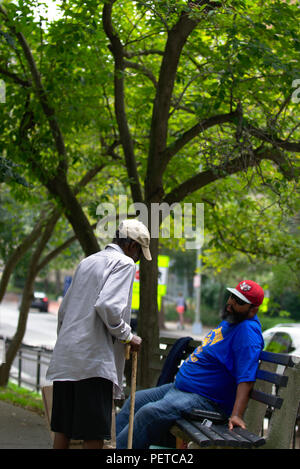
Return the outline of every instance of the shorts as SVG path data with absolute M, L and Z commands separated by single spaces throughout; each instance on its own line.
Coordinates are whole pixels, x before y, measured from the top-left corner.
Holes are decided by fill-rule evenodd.
M 95 377 L 77 381 L 54 381 L 53 386 L 53 399 L 51 421 L 51 430 L 54 432 L 63 433 L 67 438 L 77 440 L 109 440 L 111 437 L 112 405 L 113 395 L 112 397 L 113 383 L 110 381 L 99 377 Z
M 179 314 L 183 314 L 184 312 L 184 306 L 177 306 L 177 308 L 176 309 Z

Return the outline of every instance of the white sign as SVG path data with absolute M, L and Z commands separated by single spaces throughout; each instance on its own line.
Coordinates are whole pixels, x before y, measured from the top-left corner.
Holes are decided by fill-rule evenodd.
M 194 288 L 199 288 L 201 283 L 201 280 L 200 275 L 195 275 L 193 279 L 193 284 Z
M 0 79 L 0 104 L 6 102 L 6 86 L 4 81 Z

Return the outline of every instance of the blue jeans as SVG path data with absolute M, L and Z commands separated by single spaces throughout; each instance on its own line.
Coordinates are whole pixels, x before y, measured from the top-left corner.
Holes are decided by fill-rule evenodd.
M 135 398 L 135 412 L 133 434 L 133 449 L 148 449 L 150 444 L 154 444 L 163 441 L 174 421 L 181 417 L 181 411 L 189 411 L 194 408 L 198 408 L 204 410 L 215 411 L 219 410 L 217 404 L 197 394 L 181 391 L 174 387 L 174 382 L 157 387 L 143 390 L 137 392 Z M 130 408 L 130 399 L 128 399 L 116 417 L 116 437 L 117 449 L 127 449 L 128 427 Z

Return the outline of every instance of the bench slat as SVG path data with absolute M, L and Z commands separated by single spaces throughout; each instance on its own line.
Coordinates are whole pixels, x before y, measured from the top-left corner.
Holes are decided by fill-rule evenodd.
M 282 405 L 283 401 L 283 399 L 277 396 L 268 394 L 261 391 L 257 390 L 254 389 L 251 393 L 250 397 L 255 400 L 262 403 L 269 405 L 277 409 L 280 409 Z
M 212 441 L 212 445 L 221 446 L 227 446 L 231 444 L 225 439 L 220 435 L 214 431 L 214 426 L 209 427 L 201 424 L 200 422 L 193 422 L 193 426 L 197 428 L 199 432 L 200 431 Z
M 207 429 L 212 431 L 206 435 L 213 439 L 212 444 L 224 446 L 237 447 L 245 447 L 250 448 L 251 444 L 248 440 L 233 434 L 229 430 L 226 425 L 214 425 L 207 427 L 199 422 L 193 422 L 194 426 L 204 433 L 205 433 Z M 221 437 L 222 439 L 216 438 L 215 434 Z
M 204 425 L 199 422 L 190 422 L 184 419 L 176 420 L 176 426 L 183 431 L 195 442 L 201 447 L 214 446 L 248 448 L 261 446 L 265 444 L 265 438 L 248 431 L 247 429 L 243 429 L 239 427 L 235 427 L 232 431 L 228 429 L 227 425 L 213 425 L 209 427 Z
M 282 387 L 287 387 L 288 377 L 286 376 L 275 373 L 270 372 L 266 370 L 259 369 L 257 373 L 256 379 L 260 379 L 275 384 Z
M 228 425 L 218 425 L 218 424 L 213 426 L 214 430 L 215 431 L 226 437 L 231 444 L 230 446 L 234 447 L 247 448 L 251 448 L 252 444 L 249 440 L 242 436 L 230 430 L 229 431 Z
M 294 363 L 291 356 L 287 354 L 277 353 L 272 352 L 262 351 L 260 355 L 260 360 L 275 363 L 286 366 L 293 367 Z
M 243 437 L 244 438 L 249 440 L 252 444 L 252 445 L 256 447 L 261 446 L 265 444 L 265 438 L 261 437 L 263 436 L 258 436 L 253 433 L 248 431 L 247 429 L 243 429 L 239 427 L 234 427 L 233 432 Z
M 212 445 L 211 441 L 208 437 L 198 430 L 196 429 L 194 425 L 187 421 L 183 419 L 181 419 L 176 421 L 176 426 L 182 430 L 195 442 L 200 446 L 203 447 L 207 447 Z

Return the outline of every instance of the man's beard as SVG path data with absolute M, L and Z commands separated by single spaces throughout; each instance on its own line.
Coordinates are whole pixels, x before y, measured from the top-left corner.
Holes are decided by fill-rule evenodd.
M 222 315 L 222 319 L 227 321 L 231 324 L 237 324 L 247 319 L 248 314 L 248 310 L 246 313 L 242 313 L 238 312 L 231 306 L 231 311 L 227 311 L 227 309 L 228 305 L 226 304 L 223 311 Z

